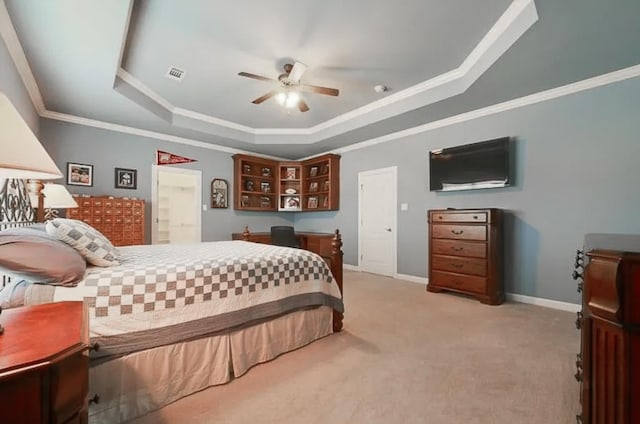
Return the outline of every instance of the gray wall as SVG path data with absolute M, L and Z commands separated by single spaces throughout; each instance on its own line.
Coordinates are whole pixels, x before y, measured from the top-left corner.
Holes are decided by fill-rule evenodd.
M 8 97 L 30 127 L 37 137 L 39 133 L 39 116 L 32 103 L 27 91 L 11 58 L 2 38 L 0 36 L 0 90 Z
M 398 273 L 425 277 L 427 266 L 427 210 L 439 208 L 503 208 L 509 212 L 506 222 L 507 292 L 578 303 L 580 298 L 570 277 L 575 250 L 581 247 L 586 232 L 640 233 L 640 194 L 638 188 L 640 181 L 640 101 L 640 77 L 635 79 L 419 134 L 343 154 L 341 161 L 341 210 L 333 214 L 298 215 L 295 222 L 298 229 L 329 230 L 338 227 L 342 230 L 346 264 L 357 265 L 357 180 L 359 172 L 390 166 L 398 166 L 398 203 L 409 203 L 409 211 L 398 211 Z M 504 136 L 516 137 L 516 185 L 510 188 L 448 193 L 428 192 L 428 150 L 462 144 Z
M 62 183 L 66 182 L 67 161 L 94 165 L 94 187 L 68 186 L 68 190 L 72 193 L 98 195 L 111 195 L 121 197 L 136 197 L 146 200 L 146 240 L 150 243 L 151 191 L 152 165 L 155 161 L 156 150 L 161 150 L 198 160 L 195 162 L 171 166 L 202 170 L 202 202 L 210 205 L 210 185 L 213 178 L 222 178 L 228 181 L 231 189 L 233 182 L 233 162 L 230 154 L 212 150 L 156 140 L 138 136 L 46 119 L 41 121 L 41 141 L 66 176 Z M 232 232 L 241 232 L 244 225 L 248 225 L 252 231 L 268 231 L 271 225 L 291 225 L 294 216 L 286 213 L 267 213 L 236 211 L 232 209 L 233 193 L 230 193 L 230 207 L 226 209 L 210 209 L 202 212 L 202 241 L 230 240 Z M 136 190 L 114 188 L 114 167 L 138 169 Z

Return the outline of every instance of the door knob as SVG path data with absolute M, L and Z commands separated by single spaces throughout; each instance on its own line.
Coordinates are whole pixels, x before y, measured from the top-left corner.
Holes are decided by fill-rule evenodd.
M 391 228 L 386 228 L 385 231 L 390 232 L 392 231 Z

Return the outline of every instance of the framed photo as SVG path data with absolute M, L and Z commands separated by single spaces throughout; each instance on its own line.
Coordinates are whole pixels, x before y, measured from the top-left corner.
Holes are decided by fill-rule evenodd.
M 293 167 L 289 167 L 287 168 L 286 169 L 286 179 L 296 179 L 296 173 L 297 169 Z
M 323 191 L 329 191 L 330 189 L 330 181 L 328 180 L 326 180 L 323 185 Z
M 137 170 L 133 169 L 115 168 L 115 188 L 130 189 L 137 189 Z
M 318 182 L 311 182 L 309 185 L 309 192 L 314 192 L 318 191 Z
M 310 177 L 314 177 L 318 175 L 318 168 L 317 166 L 313 166 L 310 168 L 309 175 Z
M 271 206 L 271 200 L 269 197 L 265 196 L 264 196 L 260 198 L 260 207 L 263 208 L 270 208 Z
M 250 207 L 250 200 L 248 195 L 242 195 L 241 198 L 241 207 Z
M 286 209 L 299 209 L 300 205 L 300 201 L 299 197 L 295 196 L 288 196 L 284 198 L 284 203 L 283 208 Z
M 328 208 L 329 206 L 329 197 L 328 195 L 323 197 L 322 207 L 324 208 Z
M 271 169 L 267 167 L 263 167 L 261 171 L 262 176 L 270 177 L 271 175 Z
M 308 202 L 307 208 L 312 209 L 314 209 L 318 207 L 318 198 L 316 197 L 309 197 Z
M 67 162 L 67 185 L 86 186 L 90 187 L 93 186 L 93 165 L 75 163 Z
M 212 180 L 211 187 L 211 208 L 228 208 L 228 184 L 226 180 L 217 178 Z
M 270 191 L 270 183 L 268 182 L 261 182 L 261 191 L 264 193 L 269 193 Z
M 245 183 L 245 190 L 248 191 L 254 191 L 254 184 L 253 180 L 246 180 Z
M 244 164 L 243 167 L 243 173 L 246 174 L 250 174 L 252 169 L 250 164 Z

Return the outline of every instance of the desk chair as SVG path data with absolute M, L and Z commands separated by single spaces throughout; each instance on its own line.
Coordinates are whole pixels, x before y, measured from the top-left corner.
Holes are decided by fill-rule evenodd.
M 300 248 L 300 243 L 296 236 L 295 237 L 294 227 L 290 226 L 271 226 L 271 244 L 279 246 L 284 246 L 289 247 Z

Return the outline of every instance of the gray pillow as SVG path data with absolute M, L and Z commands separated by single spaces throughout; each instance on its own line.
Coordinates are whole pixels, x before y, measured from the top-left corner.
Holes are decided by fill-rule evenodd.
M 8 283 L 4 288 L 0 288 L 0 308 L 5 309 L 19 307 L 24 305 L 24 298 L 27 287 L 32 283 L 26 280 L 15 280 Z
M 56 218 L 46 223 L 46 229 L 47 233 L 66 243 L 75 249 L 90 263 L 97 266 L 107 267 L 119 264 L 118 259 L 118 252 L 108 239 L 97 230 L 82 221 L 62 218 Z
M 50 238 L 45 234 L 40 235 L 30 234 L 12 234 L 7 231 L 0 231 L 0 272 L 19 280 L 23 279 L 46 284 L 74 286 L 83 278 L 86 268 L 86 263 L 83 257 L 73 249 L 60 241 Z

